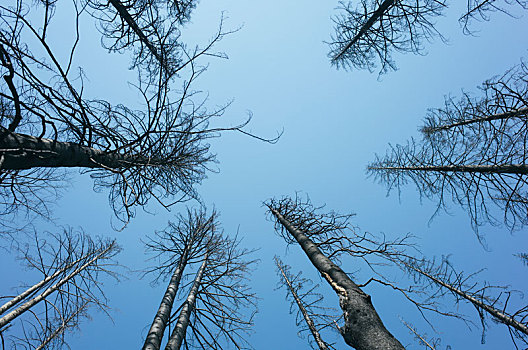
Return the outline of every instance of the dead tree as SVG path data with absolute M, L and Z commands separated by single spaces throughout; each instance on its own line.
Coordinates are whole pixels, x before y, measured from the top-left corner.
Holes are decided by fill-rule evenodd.
M 111 260 L 120 250 L 115 241 L 93 240 L 83 233 L 75 233 L 66 230 L 63 234 L 50 234 L 49 241 L 35 236 L 33 244 L 20 249 L 21 257 L 30 268 L 39 271 L 45 277 L 16 296 L 2 297 L 10 299 L 0 307 L 0 332 L 10 337 L 15 344 L 27 344 L 35 348 L 48 348 L 53 344 L 61 345 L 65 343 L 63 335 L 67 329 L 76 328 L 80 320 L 87 315 L 86 311 L 88 307 L 93 306 L 107 312 L 106 298 L 102 290 L 101 276 L 105 274 L 116 277 L 111 267 L 116 264 Z
M 528 9 L 528 1 L 524 0 L 467 0 L 467 8 L 464 14 L 460 17 L 459 22 L 463 27 L 465 34 L 470 34 L 474 31 L 471 28 L 472 21 L 489 21 L 491 12 L 500 12 L 508 15 L 514 18 L 518 16 L 519 11 L 526 10 Z M 511 8 L 515 6 L 515 9 Z
M 381 183 L 386 185 L 389 191 L 393 188 L 397 189 L 409 182 L 414 182 L 422 196 L 438 199 L 438 209 L 446 209 L 449 198 L 468 212 L 473 226 L 478 233 L 478 227 L 486 222 L 498 225 L 501 221 L 512 230 L 520 228 L 528 223 L 528 188 L 527 184 L 528 166 L 526 162 L 528 148 L 526 139 L 528 110 L 528 69 L 525 64 L 521 64 L 500 77 L 486 82 L 482 86 L 484 97 L 474 98 L 467 94 L 459 102 L 448 97 L 444 108 L 431 110 L 426 119 L 426 125 L 421 129 L 424 137 L 421 142 L 412 140 L 405 145 L 392 146 L 384 157 L 376 156 L 376 160 L 368 166 L 368 173 Z M 503 220 L 496 219 L 489 209 L 491 202 L 502 211 Z
M 436 36 L 441 36 L 439 32 L 435 29 L 433 19 L 441 15 L 446 4 L 444 0 L 409 1 L 403 0 L 362 0 L 360 5 L 356 5 L 351 2 L 341 2 L 339 10 L 343 13 L 334 18 L 335 28 L 335 33 L 331 40 L 329 56 L 333 65 L 347 69 L 367 69 L 372 72 L 378 65 L 377 60 L 380 66 L 380 74 L 397 68 L 392 58 L 392 52 L 406 52 L 421 53 L 423 40 L 429 41 Z
M 339 304 L 343 312 L 344 326 L 339 329 L 346 343 L 359 350 L 366 349 L 403 349 L 402 345 L 385 327 L 371 301 L 371 296 L 362 291 L 360 287 L 337 265 L 330 258 L 337 259 L 341 249 L 334 249 L 343 243 L 342 249 L 351 241 L 340 240 L 335 234 L 347 229 L 350 215 L 324 214 L 318 216 L 309 203 L 304 204 L 297 199 L 284 198 L 280 200 L 270 200 L 267 205 L 276 222 L 276 230 L 279 234 L 289 244 L 299 244 L 312 264 L 333 289 L 339 297 Z M 362 254 L 359 250 L 357 254 Z
M 178 214 L 176 223 L 170 222 L 168 228 L 161 232 L 157 232 L 155 238 L 148 240 L 147 249 L 155 253 L 158 260 L 156 267 L 146 272 L 158 272 L 158 278 L 170 276 L 170 280 L 163 298 L 146 338 L 143 350 L 160 350 L 164 332 L 170 319 L 172 307 L 177 295 L 186 266 L 195 263 L 203 258 L 204 250 L 210 239 L 210 235 L 218 225 L 216 211 L 208 217 L 204 210 L 196 211 L 188 209 L 186 218 Z M 172 253 L 167 256 L 167 252 Z
M 291 274 L 291 267 L 284 264 L 278 257 L 274 258 L 277 268 L 280 281 L 280 287 L 285 286 L 287 291 L 287 295 L 291 301 L 290 313 L 293 313 L 293 309 L 297 308 L 296 317 L 296 322 L 297 326 L 305 325 L 299 333 L 308 330 L 312 337 L 308 340 L 312 349 L 318 349 L 322 350 L 335 349 L 333 345 L 326 342 L 322 339 L 320 332 L 326 328 L 333 327 L 334 320 L 328 312 L 328 308 L 324 308 L 318 305 L 324 299 L 321 294 L 315 293 L 316 285 L 308 289 L 307 288 L 311 281 L 301 276 L 301 272 L 295 275 Z
M 39 203 L 39 194 L 53 186 L 57 171 L 75 167 L 95 178 L 95 188 L 110 188 L 109 201 L 118 218 L 126 222 L 134 215 L 134 208 L 144 206 L 151 198 L 165 206 L 197 196 L 193 186 L 204 178 L 216 159 L 209 149 L 208 139 L 219 136 L 222 131 L 231 130 L 249 134 L 242 129 L 249 120 L 237 126 L 222 128 L 209 127 L 210 119 L 223 115 L 226 105 L 208 111 L 206 107 L 206 97 L 193 89 L 194 82 L 206 69 L 198 63 L 202 56 L 224 56 L 211 50 L 227 33 L 222 27 L 203 48 L 189 49 L 179 40 L 179 23 L 185 23 L 195 1 L 127 1 L 113 0 L 109 2 L 87 1 L 82 6 L 73 0 L 71 33 L 77 33 L 66 54 L 52 44 L 58 40 L 49 34 L 49 27 L 64 24 L 54 22 L 53 13 L 57 2 L 37 2 L 17 0 L 13 5 L 0 5 L 0 69 L 4 78 L 0 87 L 0 190 L 5 201 L 3 211 L 14 210 L 31 199 Z M 104 46 L 117 53 L 129 48 L 133 56 L 133 68 L 138 72 L 138 80 L 134 85 L 142 98 L 137 107 L 108 101 L 112 98 L 85 95 L 83 70 L 74 67 L 78 42 L 84 29 L 79 23 L 86 17 L 100 24 Z
M 216 212 L 211 215 L 206 215 L 204 209 L 197 212 L 189 212 L 188 220 L 181 218 L 176 230 L 172 229 L 163 233 L 149 243 L 149 248 L 157 252 L 161 262 L 149 271 L 158 274 L 158 278 L 165 276 L 176 267 L 177 272 L 181 260 L 186 261 L 185 268 L 190 269 L 199 264 L 199 266 L 190 283 L 183 285 L 175 284 L 172 278 L 155 320 L 158 324 L 156 341 L 149 340 L 155 324 L 151 328 L 144 349 L 160 349 L 163 332 L 160 329 L 172 324 L 173 328 L 165 349 L 178 349 L 183 346 L 205 349 L 222 349 L 226 344 L 231 344 L 237 348 L 247 348 L 248 344 L 245 338 L 251 328 L 255 305 L 255 297 L 246 284 L 247 277 L 250 267 L 256 261 L 247 261 L 246 256 L 252 252 L 238 247 L 239 242 L 224 235 L 220 230 Z M 176 293 L 177 288 L 180 295 L 187 290 L 186 298 L 178 309 L 172 311 Z M 170 293 L 172 299 L 169 304 L 167 297 Z M 158 321 L 163 317 L 164 323 Z M 181 257 L 186 253 L 188 257 Z

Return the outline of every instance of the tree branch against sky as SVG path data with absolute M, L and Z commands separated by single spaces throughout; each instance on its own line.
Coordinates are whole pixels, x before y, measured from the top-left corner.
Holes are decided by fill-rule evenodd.
M 487 222 L 494 224 L 503 223 L 512 230 L 519 229 L 528 224 L 527 149 L 528 73 L 527 66 L 523 62 L 500 77 L 486 81 L 481 88 L 484 96 L 479 98 L 466 94 L 458 101 L 447 97 L 444 108 L 430 110 L 426 118 L 425 125 L 421 130 L 424 136 L 422 141 L 411 140 L 405 145 L 392 146 L 385 156 L 376 156 L 376 160 L 368 166 L 368 173 L 381 183 L 386 185 L 389 191 L 394 188 L 399 189 L 408 182 L 414 182 L 422 196 L 438 200 L 438 209 L 444 209 L 448 207 L 447 201 L 451 199 L 469 213 L 474 230 L 478 233 L 478 227 Z M 498 207 L 502 213 L 502 220 L 498 219 L 490 207 Z

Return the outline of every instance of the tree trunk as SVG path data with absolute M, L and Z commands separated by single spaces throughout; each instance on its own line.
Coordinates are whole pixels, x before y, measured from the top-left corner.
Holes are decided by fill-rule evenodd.
M 166 347 L 165 350 L 179 350 L 185 337 L 187 328 L 189 324 L 192 311 L 194 310 L 196 297 L 201 284 L 202 277 L 207 264 L 208 254 L 206 254 L 203 262 L 200 268 L 197 273 L 193 284 L 186 300 L 181 310 L 176 324 Z
M 68 327 L 68 323 L 72 320 L 84 310 L 87 304 L 85 304 L 80 307 L 67 318 L 68 319 L 63 320 L 62 324 L 54 330 L 52 334 L 45 339 L 39 346 L 34 349 L 36 350 L 42 350 L 46 349 L 48 344 L 55 338 L 65 331 Z
M 186 250 L 172 276 L 163 298 L 150 329 L 143 347 L 143 350 L 159 350 L 165 329 L 169 320 L 172 308 L 179 286 L 184 269 L 187 263 L 187 250 Z
M 471 302 L 474 306 L 487 312 L 494 317 L 495 320 L 508 326 L 510 326 L 528 336 L 528 326 L 516 320 L 511 316 L 489 305 L 459 289 L 431 275 L 417 267 L 407 263 L 402 262 L 405 266 L 426 277 L 430 279 L 435 283 L 449 290 L 459 296 Z
M 109 246 L 89 261 L 52 286 L 48 288 L 42 293 L 33 298 L 0 319 L 0 328 L 4 327 L 7 324 L 31 308 L 35 305 L 43 300 L 52 293 L 58 289 L 72 278 L 94 263 L 104 255 L 110 251 L 115 247 L 115 242 L 112 242 Z
M 281 264 L 280 264 L 278 259 L 276 257 L 276 263 L 279 268 L 282 275 L 287 285 L 305 320 L 320 350 L 329 350 L 325 343 L 322 339 L 313 321 L 310 317 L 302 302 L 295 291 L 290 281 L 286 275 Z
M 395 0 L 385 0 L 380 6 L 377 10 L 375 10 L 365 24 L 361 27 L 359 31 L 354 37 L 338 54 L 334 56 L 333 61 L 337 61 L 339 59 L 362 37 L 387 10 L 391 6 L 393 5 Z
M 291 225 L 279 212 L 270 207 L 271 211 L 279 221 L 297 241 L 314 266 L 327 281 L 338 295 L 340 300 L 340 306 L 344 313 L 344 325 L 340 330 L 343 337 L 346 343 L 358 350 L 390 350 L 394 349 L 403 350 L 404 348 L 392 335 L 385 327 L 379 316 L 373 306 L 371 301 L 371 297 L 362 291 L 348 276 L 345 272 L 324 255 L 314 243 L 302 232 Z
M 371 170 L 392 170 L 415 171 L 451 172 L 483 173 L 506 174 L 519 174 L 523 175 L 528 174 L 528 165 L 524 164 L 505 164 L 503 165 L 456 165 L 434 166 L 407 166 L 395 167 L 389 166 L 385 167 L 381 166 L 372 166 L 367 169 Z
M 37 138 L 33 136 L 11 132 L 4 128 L 0 127 L 0 156 L 0 169 L 9 170 L 16 170 L 29 169 L 39 167 L 73 167 L 118 169 L 141 165 L 156 165 L 161 163 L 155 159 L 149 159 L 141 155 L 134 156 L 108 152 L 70 142 L 61 142 L 44 138 Z

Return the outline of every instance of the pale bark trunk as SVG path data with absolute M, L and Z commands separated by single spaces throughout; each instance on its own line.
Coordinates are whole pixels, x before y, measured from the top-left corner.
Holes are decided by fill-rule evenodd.
M 57 290 L 75 276 L 91 265 L 107 253 L 114 247 L 115 243 L 112 243 L 104 250 L 89 261 L 83 265 L 55 284 L 48 288 L 42 293 L 31 299 L 0 319 L 0 329 L 38 303 L 44 300 L 48 296 L 52 293 Z
M 507 164 L 503 165 L 457 165 L 435 166 L 404 166 L 400 167 L 396 166 L 394 167 L 390 166 L 384 167 L 373 166 L 369 167 L 369 170 L 398 170 L 409 171 L 454 172 L 480 173 L 511 174 L 519 174 L 523 175 L 528 174 L 528 165 L 522 164 Z
M 354 37 L 338 54 L 334 56 L 333 61 L 336 61 L 342 56 L 371 28 L 374 24 L 385 12 L 389 7 L 393 5 L 395 0 L 385 0 L 380 6 L 371 16 L 367 21 L 360 29 L 359 31 Z
M 421 130 L 426 134 L 451 129 L 457 127 L 471 124 L 475 123 L 488 122 L 490 121 L 507 119 L 517 117 L 524 117 L 528 116 L 528 107 L 519 109 L 487 116 L 463 120 L 449 124 L 432 127 L 425 127 Z
M 18 303 L 36 291 L 68 270 L 74 266 L 83 259 L 87 257 L 85 256 L 69 264 L 65 267 L 57 271 L 53 274 L 47 277 L 12 299 L 0 307 L 0 315 L 4 313 Z
M 282 275 L 286 283 L 288 288 L 300 310 L 302 314 L 304 319 L 308 326 L 310 331 L 312 334 L 320 350 L 329 350 L 325 343 L 322 339 L 313 321 L 310 317 L 302 302 L 295 291 L 290 281 L 286 275 L 281 265 L 276 258 L 276 263 L 279 268 Z
M 324 255 L 314 243 L 302 232 L 290 224 L 277 210 L 270 208 L 272 212 L 278 220 L 297 241 L 314 266 L 327 281 L 338 295 L 340 300 L 340 306 L 344 313 L 344 325 L 340 331 L 346 343 L 358 350 L 391 350 L 395 349 L 400 350 L 405 349 L 385 327 L 374 307 L 371 301 L 371 297 L 362 291 L 348 276 L 343 270 Z
M 184 269 L 187 263 L 187 257 L 183 255 L 172 276 L 154 320 L 152 324 L 143 347 L 143 350 L 159 350 L 165 329 L 169 320 L 172 308 L 179 286 Z M 186 255 L 185 251 L 184 255 Z
M 179 350 L 181 346 L 186 335 L 186 331 L 190 321 L 190 317 L 193 310 L 194 310 L 196 298 L 208 260 L 208 254 L 205 254 L 204 260 L 197 273 L 193 284 L 186 300 L 181 310 L 176 324 L 167 345 L 166 346 L 165 350 Z
M 11 170 L 18 170 L 29 169 L 39 167 L 74 167 L 118 169 L 141 165 L 157 165 L 161 162 L 155 159 L 149 159 L 139 155 L 135 156 L 112 153 L 70 142 L 61 142 L 44 138 L 37 138 L 33 136 L 11 132 L 8 131 L 4 128 L 0 128 L 0 155 L 2 155 L 2 160 L 0 163 L 0 169 Z
M 511 316 L 487 304 L 486 304 L 472 296 L 456 288 L 450 284 L 446 283 L 439 279 L 412 265 L 407 263 L 403 262 L 405 266 L 426 277 L 430 279 L 435 283 L 449 290 L 459 296 L 467 300 L 477 307 L 487 312 L 494 317 L 497 321 L 509 326 L 510 326 L 528 336 L 528 326 L 516 320 Z

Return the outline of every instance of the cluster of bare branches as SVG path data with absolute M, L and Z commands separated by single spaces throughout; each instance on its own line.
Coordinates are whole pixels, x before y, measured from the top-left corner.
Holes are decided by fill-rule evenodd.
M 448 6 L 446 0 L 422 0 L 418 1 L 400 0 L 361 0 L 360 4 L 356 4 L 351 1 L 341 1 L 338 9 L 341 13 L 333 19 L 335 24 L 335 32 L 331 39 L 329 56 L 333 65 L 346 69 L 367 69 L 371 72 L 380 65 L 380 74 L 397 69 L 392 56 L 393 52 L 423 54 L 423 41 L 431 41 L 437 37 L 445 41 L 441 33 L 436 29 L 434 20 L 443 14 L 444 9 Z M 468 0 L 466 12 L 458 19 L 466 34 L 472 33 L 470 25 L 473 20 L 488 20 L 491 12 L 500 11 L 513 17 L 518 8 L 526 10 L 528 6 L 527 0 Z
M 227 105 L 208 110 L 206 106 L 207 97 L 192 88 L 195 81 L 206 69 L 198 63 L 200 56 L 224 56 L 211 50 L 227 34 L 221 21 L 219 30 L 205 47 L 189 49 L 180 41 L 179 26 L 186 21 L 196 1 L 126 1 L 114 0 L 107 2 L 72 0 L 72 33 L 77 33 L 64 60 L 64 52 L 53 45 L 56 39 L 50 37 L 49 29 L 53 24 L 56 1 L 38 2 L 17 0 L 13 5 L 0 5 L 0 69 L 5 78 L 0 86 L 0 189 L 4 198 L 2 211 L 8 212 L 32 202 L 39 202 L 53 184 L 60 175 L 55 175 L 55 169 L 75 167 L 90 174 L 95 180 L 95 188 L 108 188 L 110 203 L 116 215 L 126 223 L 133 215 L 135 207 L 144 205 L 152 199 L 167 207 L 179 201 L 198 197 L 193 186 L 204 179 L 216 159 L 209 149 L 208 139 L 219 136 L 222 131 L 232 130 L 248 134 L 243 128 L 249 121 L 227 128 L 209 128 L 210 119 L 223 114 Z M 100 24 L 104 45 L 112 51 L 133 50 L 133 67 L 138 71 L 138 80 L 134 85 L 142 99 L 137 110 L 127 105 L 110 103 L 106 98 L 86 96 L 84 92 L 84 71 L 75 67 L 76 52 L 83 29 L 80 24 L 84 15 L 94 19 Z
M 376 160 L 368 166 L 368 172 L 378 181 L 386 185 L 389 191 L 393 188 L 397 189 L 409 182 L 414 182 L 422 196 L 438 199 L 438 209 L 447 209 L 449 197 L 469 213 L 473 227 L 478 233 L 478 227 L 484 223 L 498 224 L 502 222 L 512 230 L 525 226 L 528 222 L 527 152 L 528 82 L 528 69 L 525 63 L 515 67 L 502 76 L 485 82 L 481 89 L 485 95 L 479 99 L 466 94 L 458 101 L 447 97 L 444 108 L 431 110 L 426 118 L 425 125 L 421 130 L 424 136 L 421 142 L 411 140 L 405 145 L 392 146 L 385 156 L 376 156 Z M 490 202 L 502 211 L 502 220 L 496 218 L 490 210 Z
M 42 280 L 32 285 L 19 286 L 21 293 L 14 295 L 3 295 L 4 303 L 0 307 L 0 331 L 3 349 L 5 345 L 3 341 L 10 342 L 13 347 L 36 349 L 62 349 L 66 344 L 64 335 L 67 330 L 72 330 L 78 327 L 80 320 L 87 317 L 87 309 L 92 306 L 105 312 L 109 309 L 103 289 L 102 276 L 107 275 L 117 278 L 115 270 L 116 263 L 113 259 L 120 249 L 116 242 L 102 239 L 94 240 L 84 233 L 67 230 L 60 234 L 34 234 L 33 242 L 23 245 L 15 244 L 14 248 L 20 253 L 20 257 L 30 270 L 42 275 Z
M 146 272 L 156 274 L 155 283 L 172 276 L 156 316 L 147 336 L 143 349 L 160 349 L 165 329 L 169 327 L 169 337 L 165 349 L 195 348 L 202 349 L 221 349 L 230 344 L 239 350 L 250 347 L 246 337 L 253 324 L 253 315 L 256 310 L 256 298 L 247 285 L 248 274 L 255 261 L 246 259 L 251 251 L 239 248 L 239 241 L 228 237 L 221 232 L 215 210 L 208 216 L 203 208 L 199 210 L 188 210 L 187 217 L 179 216 L 177 223 L 170 223 L 166 230 L 156 233 L 156 238 L 146 243 L 149 250 L 155 252 L 158 264 Z M 186 283 L 181 283 L 185 269 L 191 269 L 198 266 L 191 279 Z M 179 293 L 181 295 L 187 292 L 182 304 L 177 308 L 172 307 Z
M 290 302 L 290 314 L 296 313 L 296 324 L 301 330 L 297 333 L 301 337 L 307 333 L 311 335 L 308 338 L 311 349 L 318 349 L 322 350 L 335 349 L 334 344 L 326 342 L 320 334 L 327 329 L 335 329 L 337 321 L 340 317 L 336 314 L 336 310 L 320 305 L 323 300 L 323 295 L 317 292 L 318 284 L 314 284 L 311 280 L 303 277 L 301 271 L 294 275 L 291 271 L 291 266 L 285 264 L 277 257 L 274 258 L 279 278 L 279 288 L 284 287 L 286 290 L 287 298 Z

